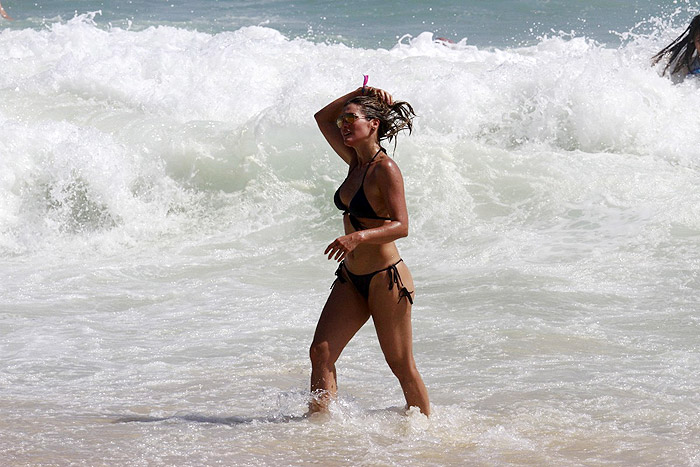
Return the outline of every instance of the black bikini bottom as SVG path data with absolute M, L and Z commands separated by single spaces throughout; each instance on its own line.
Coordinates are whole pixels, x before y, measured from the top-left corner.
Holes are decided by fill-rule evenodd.
M 344 269 L 349 279 L 361 295 L 368 301 L 370 284 L 373 277 L 379 273 L 388 271 L 389 283 L 388 290 L 392 290 L 395 283 L 399 291 L 399 303 L 404 296 L 412 305 L 413 303 L 412 292 L 405 287 L 396 266 L 403 260 L 401 259 L 389 267 L 366 274 L 357 275 L 349 271 L 343 260 L 340 264 L 334 275 L 338 276 L 331 287 L 338 281 L 345 284 L 346 280 L 341 271 Z

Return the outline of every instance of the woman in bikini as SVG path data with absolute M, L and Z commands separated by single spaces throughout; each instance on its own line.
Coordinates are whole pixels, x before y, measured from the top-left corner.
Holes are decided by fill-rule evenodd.
M 688 75 L 696 75 L 700 74 L 700 15 L 696 15 L 684 32 L 652 58 L 652 66 L 655 65 L 664 58 L 669 57 L 663 70 L 662 75 L 671 69 L 670 75 L 682 78 Z
M 414 361 L 412 347 L 411 309 L 414 293 L 413 281 L 409 269 L 401 259 L 394 241 L 408 235 L 408 219 L 402 175 L 397 165 L 380 145 L 381 140 L 393 140 L 402 129 L 412 130 L 413 108 L 407 102 L 394 102 L 391 95 L 382 90 L 363 86 L 335 100 L 316 113 L 315 118 L 322 133 L 332 148 L 349 166 L 347 177 L 335 193 L 334 202 L 343 213 L 344 235 L 333 241 L 324 252 L 329 258 L 340 262 L 332 289 L 319 319 L 310 349 L 312 367 L 310 412 L 325 411 L 337 391 L 336 362 L 348 342 L 371 316 L 375 326 L 381 349 L 389 366 L 401 385 L 406 401 L 406 408 L 417 407 L 427 416 L 430 411 L 428 394 Z

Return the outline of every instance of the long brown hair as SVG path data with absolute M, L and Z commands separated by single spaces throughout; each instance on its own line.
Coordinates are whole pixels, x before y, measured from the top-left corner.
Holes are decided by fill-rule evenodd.
M 664 75 L 673 64 L 671 74 L 675 74 L 681 71 L 685 67 L 689 69 L 696 51 L 694 41 L 700 34 L 700 15 L 696 15 L 692 20 L 690 24 L 682 34 L 662 50 L 652 57 L 652 66 L 655 65 L 662 59 L 669 55 L 668 61 L 661 74 Z
M 377 133 L 379 142 L 385 139 L 390 142 L 393 140 L 396 148 L 397 136 L 399 132 L 407 129 L 410 135 L 413 127 L 413 119 L 416 115 L 412 107 L 408 102 L 402 101 L 396 101 L 392 105 L 388 105 L 373 95 L 367 95 L 365 96 L 357 96 L 347 101 L 345 105 L 352 104 L 356 104 L 362 108 L 367 118 L 378 119 L 380 122 Z

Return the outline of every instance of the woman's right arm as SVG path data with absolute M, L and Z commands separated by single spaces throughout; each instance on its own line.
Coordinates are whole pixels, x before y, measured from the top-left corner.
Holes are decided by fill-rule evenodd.
M 336 119 L 341 113 L 346 102 L 351 98 L 362 95 L 363 88 L 361 87 L 349 93 L 336 99 L 317 112 L 314 117 L 322 134 L 336 153 L 349 165 L 355 156 L 355 152 L 352 148 L 345 145 L 340 131 L 336 123 Z

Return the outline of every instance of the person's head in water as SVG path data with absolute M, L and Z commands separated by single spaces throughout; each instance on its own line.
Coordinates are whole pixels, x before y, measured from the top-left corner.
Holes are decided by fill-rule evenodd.
M 364 116 L 368 119 L 375 119 L 379 121 L 377 132 L 378 143 L 385 139 L 391 142 L 393 139 L 396 146 L 397 134 L 401 131 L 407 129 L 411 134 L 412 128 L 412 121 L 415 116 L 415 112 L 410 104 L 404 101 L 398 101 L 388 105 L 373 95 L 366 95 L 352 98 L 345 103 L 346 106 L 353 104 L 362 109 Z
M 696 15 L 692 20 L 690 24 L 683 33 L 667 46 L 655 55 L 652 59 L 652 65 L 655 65 L 664 58 L 668 56 L 668 60 L 663 70 L 662 76 L 671 68 L 670 74 L 675 74 L 685 70 L 690 71 L 693 59 L 697 54 L 700 49 L 700 15 Z

